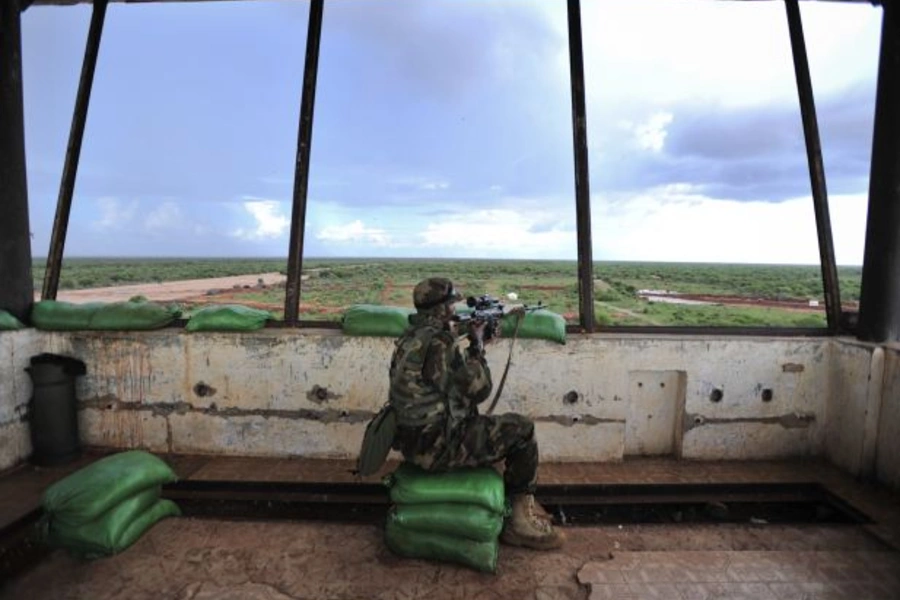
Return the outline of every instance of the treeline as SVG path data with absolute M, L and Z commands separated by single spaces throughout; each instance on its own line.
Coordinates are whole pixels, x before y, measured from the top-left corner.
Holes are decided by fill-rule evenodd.
M 816 266 L 624 262 L 594 262 L 595 289 L 600 300 L 633 298 L 640 289 L 668 290 L 691 294 L 729 295 L 778 300 L 822 299 L 824 295 L 820 268 Z M 409 285 L 429 275 L 445 275 L 453 278 L 460 288 L 472 293 L 491 287 L 510 289 L 525 285 L 563 288 L 577 296 L 577 261 L 476 259 L 472 260 L 410 259 L 305 259 L 302 273 L 323 282 L 332 281 L 351 286 L 357 283 L 371 290 L 374 283 L 390 281 L 398 285 Z M 232 276 L 272 272 L 286 273 L 288 259 L 202 258 L 170 258 L 148 259 L 113 258 L 69 258 L 64 260 L 60 276 L 60 289 L 75 289 Z M 859 301 L 861 267 L 839 267 L 839 281 L 843 301 Z M 40 290 L 45 272 L 45 259 L 35 259 L 33 272 L 35 288 Z

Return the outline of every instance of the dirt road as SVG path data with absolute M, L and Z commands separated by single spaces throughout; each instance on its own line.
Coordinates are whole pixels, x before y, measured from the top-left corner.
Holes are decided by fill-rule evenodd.
M 135 296 L 142 296 L 152 301 L 180 301 L 205 295 L 209 290 L 232 290 L 237 286 L 242 288 L 247 285 L 252 288 L 257 286 L 260 279 L 267 287 L 286 281 L 286 276 L 276 272 L 227 277 L 140 284 L 76 290 L 60 290 L 57 295 L 57 300 L 76 303 L 100 301 L 126 301 Z M 40 293 L 36 293 L 35 300 L 39 300 Z

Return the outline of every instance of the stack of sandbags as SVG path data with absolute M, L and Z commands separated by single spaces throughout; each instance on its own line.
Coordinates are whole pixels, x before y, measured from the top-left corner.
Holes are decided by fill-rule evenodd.
M 115 554 L 127 548 L 159 520 L 167 516 L 177 516 L 181 512 L 172 501 L 160 498 L 161 485 L 174 481 L 178 478 L 166 463 L 151 454 L 141 451 L 128 451 L 104 458 L 72 474 L 50 486 L 44 493 L 43 506 L 46 516 L 48 544 L 66 549 L 76 555 L 91 558 Z
M 465 565 L 484 572 L 496 572 L 499 547 L 499 537 L 507 511 L 503 479 L 493 468 L 465 468 L 442 473 L 430 473 L 404 462 L 396 471 L 384 479 L 389 488 L 392 503 L 387 518 L 385 536 L 388 547 L 397 554 L 406 557 L 446 561 Z

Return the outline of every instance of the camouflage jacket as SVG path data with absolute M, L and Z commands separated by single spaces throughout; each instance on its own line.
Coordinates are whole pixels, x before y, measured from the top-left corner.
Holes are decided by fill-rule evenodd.
M 412 427 L 442 423 L 447 417 L 460 418 L 478 411 L 476 405 L 489 397 L 492 387 L 491 374 L 482 352 L 461 351 L 456 338 L 438 318 L 425 314 L 415 314 L 410 317 L 410 326 L 396 342 L 390 368 L 390 402 L 397 411 L 398 425 Z

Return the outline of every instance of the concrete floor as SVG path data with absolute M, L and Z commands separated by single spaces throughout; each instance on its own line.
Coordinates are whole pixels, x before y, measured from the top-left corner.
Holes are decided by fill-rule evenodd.
M 502 546 L 497 575 L 486 575 L 463 567 L 398 558 L 385 547 L 379 526 L 304 522 L 257 522 L 172 518 L 161 522 L 130 548 L 117 556 L 84 563 L 57 550 L 32 570 L 0 588 L 0 598 L 31 599 L 313 599 L 318 600 L 444 598 L 630 599 L 659 598 L 682 600 L 725 598 L 782 599 L 900 599 L 900 502 L 897 495 L 855 481 L 822 463 L 753 462 L 747 463 L 691 463 L 659 459 L 595 465 L 542 465 L 541 482 L 819 481 L 874 519 L 872 525 L 794 526 L 756 525 L 635 525 L 565 528 L 570 540 L 563 550 L 543 553 Z M 168 457 L 184 478 L 343 481 L 352 479 L 347 461 L 322 461 Z M 22 487 L 35 473 L 27 467 L 0 478 L 0 499 Z M 53 478 L 42 470 L 43 482 Z

